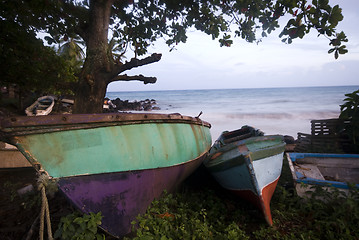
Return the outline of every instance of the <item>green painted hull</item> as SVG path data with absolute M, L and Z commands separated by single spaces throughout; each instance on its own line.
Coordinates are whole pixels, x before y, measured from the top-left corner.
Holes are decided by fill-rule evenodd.
M 56 178 L 92 174 L 150 169 L 174 166 L 185 163 L 206 153 L 210 147 L 211 139 L 208 123 L 203 122 L 197 118 L 186 117 L 176 114 L 172 115 L 152 114 L 121 114 L 113 115 L 106 114 L 101 120 L 83 122 L 75 115 L 66 115 L 65 123 L 61 123 L 59 116 L 48 116 L 49 122 L 47 126 L 43 123 L 37 124 L 35 119 L 26 122 L 21 117 L 16 120 L 3 123 L 2 129 L 6 134 L 7 140 L 16 146 L 35 167 L 39 162 L 49 175 Z

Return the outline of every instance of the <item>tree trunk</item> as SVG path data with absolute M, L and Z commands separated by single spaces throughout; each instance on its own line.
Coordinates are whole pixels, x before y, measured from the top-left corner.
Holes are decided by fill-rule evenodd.
M 113 5 L 113 0 L 94 0 L 90 2 L 89 25 L 88 24 L 87 34 L 85 38 L 87 55 L 82 71 L 80 75 L 78 85 L 75 91 L 75 96 L 74 113 L 102 113 L 103 103 L 107 87 L 111 77 L 111 71 L 113 67 L 113 62 L 108 52 L 108 32 L 112 3 Z

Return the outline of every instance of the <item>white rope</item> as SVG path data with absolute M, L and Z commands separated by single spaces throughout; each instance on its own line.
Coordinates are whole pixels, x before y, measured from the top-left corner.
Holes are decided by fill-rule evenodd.
M 40 240 L 43 240 L 44 230 L 44 223 L 46 217 L 47 230 L 48 234 L 48 238 L 49 240 L 53 240 L 51 226 L 50 215 L 48 202 L 46 194 L 46 188 L 48 180 L 48 177 L 44 175 L 41 175 L 39 178 L 38 183 L 39 181 L 38 187 L 41 192 L 42 202 L 40 216 L 40 223 L 39 236 Z

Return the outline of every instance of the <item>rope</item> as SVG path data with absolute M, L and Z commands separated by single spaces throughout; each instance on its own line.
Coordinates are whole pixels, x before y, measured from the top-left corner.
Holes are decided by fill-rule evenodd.
M 46 189 L 48 177 L 44 176 L 46 175 L 41 175 L 39 178 L 39 183 L 38 187 L 41 192 L 42 198 L 42 202 L 40 216 L 40 223 L 39 236 L 40 240 L 43 240 L 44 230 L 44 223 L 46 217 L 47 230 L 49 240 L 53 240 L 51 226 L 50 215 L 48 202 L 46 194 Z

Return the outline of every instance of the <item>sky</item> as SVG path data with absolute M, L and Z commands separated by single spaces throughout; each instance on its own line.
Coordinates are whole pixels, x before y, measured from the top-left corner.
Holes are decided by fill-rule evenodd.
M 349 52 L 336 60 L 333 54 L 327 53 L 330 48 L 328 39 L 323 36 L 317 37 L 317 30 L 312 30 L 310 34 L 301 39 L 295 39 L 292 44 L 284 44 L 278 36 L 282 28 L 272 33 L 259 44 L 248 43 L 241 39 L 235 38 L 232 47 L 220 47 L 218 40 L 212 40 L 211 36 L 194 30 L 189 32 L 187 42 L 176 45 L 176 50 L 169 52 L 170 48 L 161 41 L 155 42 L 154 46 L 149 48 L 149 53 L 162 53 L 162 58 L 159 62 L 140 67 L 123 73 L 130 75 L 141 74 L 158 78 L 156 83 L 146 85 L 139 81 L 125 82 L 114 82 L 109 85 L 107 91 L 111 92 L 118 91 L 146 91 L 169 90 L 202 89 L 262 88 L 281 87 L 328 86 L 359 85 L 359 0 L 329 0 L 332 6 L 337 4 L 341 7 L 344 18 L 337 26 L 337 31 L 344 31 L 350 41 L 345 44 Z

